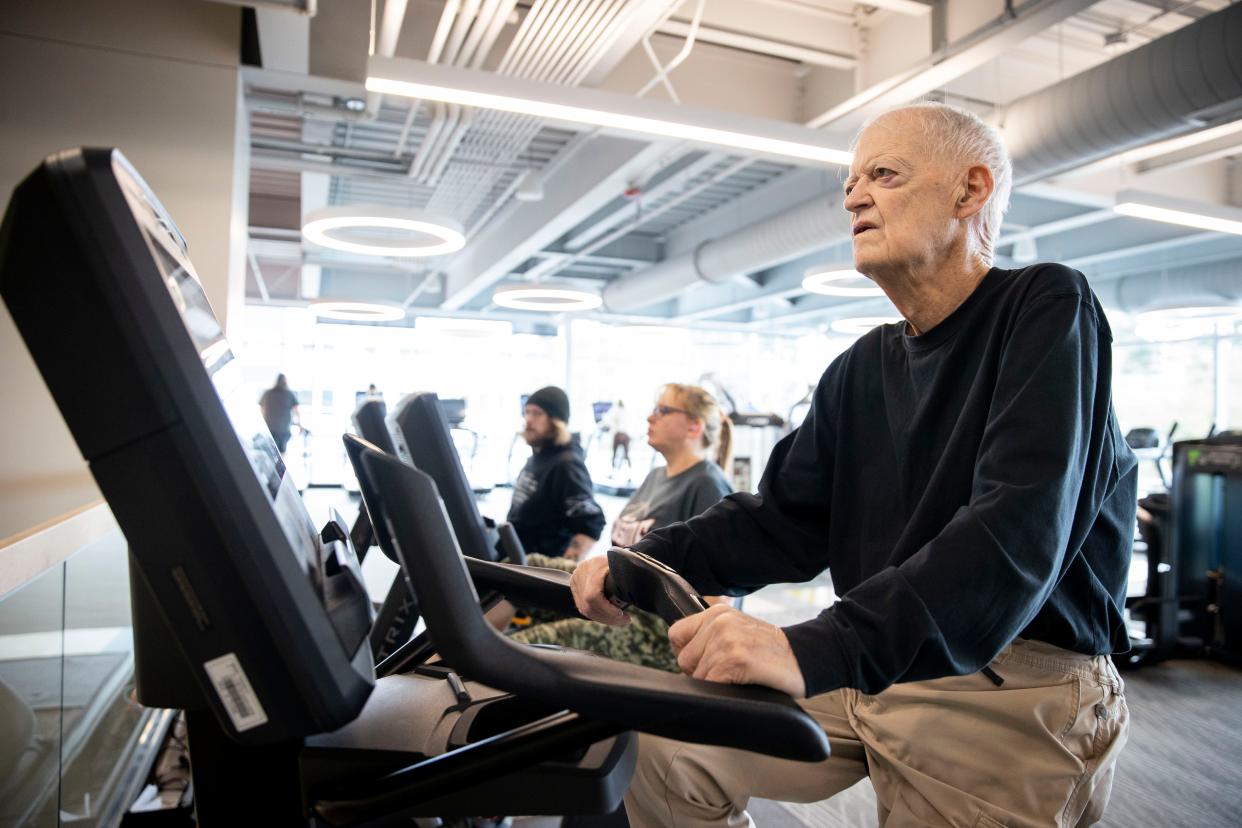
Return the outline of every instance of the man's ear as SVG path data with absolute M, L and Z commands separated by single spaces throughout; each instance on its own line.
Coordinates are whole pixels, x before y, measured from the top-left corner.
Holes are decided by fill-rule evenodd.
M 956 205 L 956 216 L 960 219 L 966 219 L 976 214 L 983 209 L 994 189 L 994 182 L 991 171 L 987 166 L 980 164 L 968 168 L 959 183 L 958 194 Z

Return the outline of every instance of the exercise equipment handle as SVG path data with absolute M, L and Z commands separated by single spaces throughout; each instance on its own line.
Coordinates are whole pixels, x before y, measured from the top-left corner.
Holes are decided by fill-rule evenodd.
M 655 613 L 670 625 L 683 618 L 707 609 L 708 605 L 695 589 L 673 569 L 651 557 L 635 550 L 613 547 L 607 553 L 609 570 L 604 583 L 604 595 L 622 609 L 632 606 Z

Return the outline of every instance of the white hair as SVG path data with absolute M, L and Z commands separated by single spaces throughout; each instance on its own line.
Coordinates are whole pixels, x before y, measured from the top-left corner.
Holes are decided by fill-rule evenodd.
M 984 207 L 971 222 L 972 235 L 979 250 L 989 265 L 994 260 L 994 244 L 1009 204 L 1013 178 L 1012 165 L 1009 154 L 996 130 L 970 111 L 944 103 L 927 101 L 903 106 L 877 116 L 862 127 L 854 141 L 855 146 L 865 129 L 880 120 L 898 113 L 919 114 L 927 144 L 938 154 L 951 161 L 969 166 L 978 164 L 988 167 L 993 179 L 993 191 Z

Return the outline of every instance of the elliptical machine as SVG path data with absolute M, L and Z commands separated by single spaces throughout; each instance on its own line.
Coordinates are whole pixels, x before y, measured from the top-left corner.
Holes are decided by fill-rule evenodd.
M 1214 427 L 1205 439 L 1172 442 L 1176 422 L 1162 443 L 1152 429 L 1132 430 L 1126 438 L 1139 455 L 1150 454 L 1168 491 L 1152 493 L 1139 500 L 1138 531 L 1147 553 L 1147 584 L 1144 594 L 1127 600 L 1127 608 L 1143 628 L 1143 635 L 1131 635 L 1132 651 L 1118 663 L 1129 667 L 1173 657 L 1208 656 L 1237 663 L 1242 657 L 1242 518 L 1242 434 L 1228 432 L 1216 434 Z M 1171 462 L 1171 474 L 1166 475 L 1164 462 Z

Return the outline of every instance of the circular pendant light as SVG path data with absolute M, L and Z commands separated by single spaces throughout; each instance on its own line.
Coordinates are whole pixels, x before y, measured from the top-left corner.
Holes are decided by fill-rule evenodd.
M 302 230 L 303 236 L 309 241 L 326 248 L 359 254 L 394 257 L 426 257 L 448 254 L 464 248 L 465 238 L 461 226 L 453 220 L 417 210 L 376 206 L 325 207 L 306 214 Z
M 548 312 L 582 311 L 595 309 L 602 305 L 602 298 L 599 294 L 564 286 L 545 283 L 541 284 L 519 285 L 499 289 L 493 294 L 492 301 L 498 306 L 511 309 Z
M 310 309 L 317 317 L 342 321 L 365 322 L 386 322 L 399 320 L 405 318 L 406 310 L 400 306 L 378 303 L 343 301 L 324 301 L 311 303 Z
M 853 269 L 847 268 L 832 267 L 828 268 L 814 268 L 807 271 L 802 282 L 802 288 L 809 292 L 823 295 L 853 297 L 869 297 L 883 295 L 883 291 L 867 277 Z
M 878 326 L 903 321 L 903 317 L 883 316 L 872 316 L 870 317 L 852 317 L 835 320 L 831 323 L 831 329 L 835 332 L 843 334 L 860 335 L 868 332 Z

